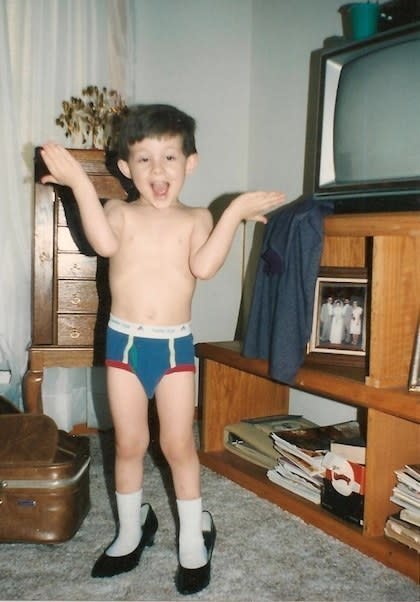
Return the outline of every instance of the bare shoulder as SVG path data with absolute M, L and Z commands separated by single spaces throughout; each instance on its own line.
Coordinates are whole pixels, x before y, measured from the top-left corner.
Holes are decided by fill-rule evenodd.
M 119 238 L 122 234 L 124 229 L 124 225 L 126 221 L 125 215 L 128 209 L 128 202 L 118 199 L 111 199 L 107 200 L 104 206 L 104 211 L 109 224 L 114 232 L 115 235 Z
M 128 205 L 127 201 L 126 201 L 119 199 L 110 199 L 105 202 L 104 207 L 106 214 L 109 214 L 116 211 L 123 211 Z
M 208 208 L 202 207 L 187 207 L 187 209 L 190 213 L 194 221 L 198 226 L 211 228 L 213 224 L 213 219 L 211 213 Z

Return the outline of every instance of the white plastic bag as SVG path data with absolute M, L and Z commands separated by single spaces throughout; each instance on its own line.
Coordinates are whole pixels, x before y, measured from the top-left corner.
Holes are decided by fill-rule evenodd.
M 60 429 L 67 431 L 71 431 L 75 425 L 86 423 L 86 410 L 87 394 L 86 369 L 81 367 L 76 368 L 56 367 L 49 367 L 44 370 L 44 376 L 42 384 L 42 392 L 43 412 L 52 418 Z
M 0 334 L 0 394 L 11 402 L 19 409 L 23 411 L 22 388 L 22 380 L 23 376 L 19 371 L 17 359 L 7 342 L 4 336 Z

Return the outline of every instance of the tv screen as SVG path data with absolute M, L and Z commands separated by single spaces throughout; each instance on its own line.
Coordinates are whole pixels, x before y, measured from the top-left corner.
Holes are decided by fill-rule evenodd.
M 321 61 L 321 75 L 318 117 L 317 156 L 315 178 L 315 195 L 337 199 L 347 198 L 346 209 L 363 210 L 370 206 L 372 210 L 403 209 L 420 208 L 420 23 L 413 25 L 375 36 L 363 42 L 350 44 L 323 54 Z M 380 198 L 379 205 L 372 200 Z

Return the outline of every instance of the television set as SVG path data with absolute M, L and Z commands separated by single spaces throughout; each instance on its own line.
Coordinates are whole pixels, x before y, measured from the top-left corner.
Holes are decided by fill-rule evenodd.
M 310 177 L 310 191 L 318 199 L 332 199 L 335 213 L 420 210 L 420 21 L 417 22 L 377 34 L 365 40 L 347 43 L 320 51 L 316 58 L 315 93 L 310 114 L 308 108 L 308 124 L 305 178 Z

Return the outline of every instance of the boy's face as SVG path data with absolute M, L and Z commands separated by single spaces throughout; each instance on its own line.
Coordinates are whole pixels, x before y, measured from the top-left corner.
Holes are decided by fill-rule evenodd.
M 132 179 L 140 194 L 140 201 L 157 208 L 165 208 L 176 204 L 187 174 L 191 173 L 197 162 L 197 154 L 185 157 L 182 150 L 182 139 L 180 135 L 157 138 L 146 138 L 139 142 L 134 143 L 130 148 L 128 161 L 120 160 L 118 164 L 119 168 L 124 175 Z

